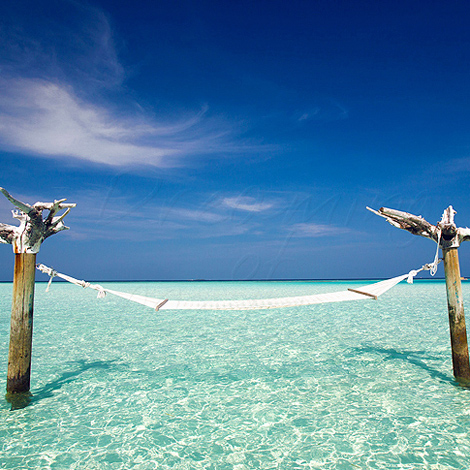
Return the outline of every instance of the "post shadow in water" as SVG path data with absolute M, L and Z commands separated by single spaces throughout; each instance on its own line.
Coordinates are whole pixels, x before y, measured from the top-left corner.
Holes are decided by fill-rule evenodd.
M 451 384 L 455 386 L 461 387 L 466 385 L 455 380 L 453 376 L 447 375 L 431 367 L 419 358 L 431 358 L 427 352 L 423 351 L 399 351 L 393 348 L 386 348 L 371 346 L 363 346 L 352 348 L 358 352 L 367 353 L 376 353 L 385 356 L 385 360 L 400 360 L 405 361 L 426 371 L 432 377 L 442 382 Z
M 76 369 L 63 373 L 59 378 L 47 384 L 43 387 L 37 390 L 34 395 L 31 392 L 11 394 L 7 393 L 5 397 L 7 401 L 11 404 L 11 411 L 25 408 L 30 404 L 41 400 L 47 398 L 53 397 L 53 392 L 60 389 L 64 385 L 71 382 L 82 373 L 92 369 L 109 369 L 117 365 L 117 360 L 87 362 L 87 360 L 72 361 L 71 364 L 79 364 Z

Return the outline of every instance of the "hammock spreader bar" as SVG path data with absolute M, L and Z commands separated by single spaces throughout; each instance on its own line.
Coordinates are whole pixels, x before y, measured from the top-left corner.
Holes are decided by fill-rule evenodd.
M 406 278 L 409 284 L 413 282 L 413 277 L 423 270 L 430 270 L 432 266 L 428 264 L 417 270 L 413 270 L 406 274 L 364 286 L 357 290 L 345 290 L 331 293 L 301 296 L 264 299 L 205 301 L 184 301 L 163 299 L 158 299 L 111 290 L 98 285 L 78 280 L 72 277 L 58 272 L 40 263 L 36 268 L 51 277 L 46 291 L 48 291 L 53 278 L 58 277 L 76 285 L 98 291 L 98 298 L 103 298 L 108 293 L 152 308 L 157 311 L 162 310 L 244 310 L 289 307 L 334 302 L 375 299 Z

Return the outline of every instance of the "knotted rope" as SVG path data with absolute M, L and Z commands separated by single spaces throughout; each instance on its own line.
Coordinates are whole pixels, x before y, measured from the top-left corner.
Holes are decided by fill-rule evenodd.
M 75 285 L 77 285 L 85 289 L 87 288 L 91 288 L 98 291 L 97 298 L 102 298 L 106 297 L 106 293 L 104 288 L 100 285 L 92 284 L 86 281 L 82 280 L 78 280 L 69 276 L 59 273 L 52 268 L 46 266 L 42 264 L 38 264 L 36 267 L 38 270 L 50 276 L 46 292 L 48 292 L 54 277 L 60 277 L 69 282 Z

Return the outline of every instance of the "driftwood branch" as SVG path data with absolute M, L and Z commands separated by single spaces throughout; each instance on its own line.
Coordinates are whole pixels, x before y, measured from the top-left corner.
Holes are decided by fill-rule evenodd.
M 16 207 L 21 211 L 27 214 L 31 211 L 32 207 L 30 205 L 17 200 L 10 195 L 5 189 L 0 187 L 0 192 L 2 192 L 7 199 Z
M 451 205 L 444 212 L 440 221 L 436 225 L 432 225 L 423 218 L 409 213 L 392 209 L 382 207 L 377 211 L 367 207 L 368 210 L 386 219 L 392 225 L 416 235 L 431 239 L 438 243 L 442 249 L 454 248 L 459 246 L 462 241 L 470 240 L 470 229 L 466 228 L 457 228 L 454 221 L 454 217 L 456 212 Z
M 12 244 L 16 228 L 16 227 L 6 224 L 0 223 L 0 243 L 3 243 Z
M 20 223 L 19 227 L 12 226 L 5 224 L 0 224 L 0 242 L 12 244 L 15 253 L 37 253 L 42 242 L 50 236 L 63 230 L 69 229 L 63 223 L 64 218 L 76 204 L 64 203 L 65 199 L 56 200 L 52 203 L 48 203 L 38 202 L 31 206 L 12 197 L 4 188 L 0 188 L 0 191 L 19 211 L 12 211 L 13 215 Z M 50 212 L 45 219 L 43 217 L 43 210 L 47 210 Z M 66 209 L 63 214 L 56 216 L 60 211 Z
M 383 207 L 377 211 L 367 207 L 368 210 L 384 218 L 392 225 L 396 227 L 407 231 L 415 235 L 419 235 L 434 240 L 436 243 L 438 240 L 438 231 L 436 226 L 431 224 L 421 217 L 405 212 Z
M 460 237 L 461 241 L 470 241 L 470 229 L 468 228 L 459 228 L 458 230 Z

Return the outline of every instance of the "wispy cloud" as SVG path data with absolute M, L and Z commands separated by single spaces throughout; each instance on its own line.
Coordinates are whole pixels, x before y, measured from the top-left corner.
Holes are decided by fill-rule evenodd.
M 29 78 L 39 78 L 72 83 L 82 90 L 99 87 L 108 89 L 121 85 L 126 77 L 126 72 L 119 59 L 116 47 L 116 40 L 110 20 L 104 11 L 87 3 L 71 0 L 52 0 L 30 14 L 26 11 L 19 17 L 9 13 L 7 4 L 0 20 L 0 40 L 2 44 L 0 55 L 2 75 Z
M 298 223 L 293 225 L 288 229 L 292 236 L 297 237 L 320 237 L 332 235 L 337 235 L 346 233 L 350 231 L 349 229 L 342 227 L 337 227 L 332 225 L 328 225 L 312 223 Z
M 219 242 L 224 238 L 241 236 L 236 243 L 245 243 L 248 239 L 253 249 L 255 241 L 265 245 L 269 243 L 280 248 L 286 248 L 295 240 L 302 244 L 301 239 L 324 237 L 334 237 L 357 233 L 351 228 L 335 224 L 307 222 L 287 223 L 283 213 L 267 209 L 271 206 L 275 209 L 282 204 L 282 200 L 276 192 L 277 199 L 271 199 L 272 203 L 260 203 L 262 195 L 257 198 L 242 196 L 238 197 L 240 206 L 249 205 L 249 210 L 234 208 L 221 202 L 232 198 L 219 195 L 194 194 L 189 198 L 175 202 L 167 198 L 164 191 L 148 199 L 143 198 L 141 194 L 128 194 L 123 187 L 110 196 L 104 187 L 93 189 L 79 189 L 67 194 L 69 202 L 78 203 L 66 219 L 66 223 L 71 229 L 62 236 L 80 240 L 93 240 L 146 241 L 190 239 L 194 240 L 213 239 Z M 10 212 L 12 205 L 4 198 L 0 197 L 1 222 L 17 225 Z M 50 201 L 51 197 L 46 194 L 27 195 L 14 193 L 15 197 L 31 204 L 39 200 Z
M 0 142 L 7 148 L 50 158 L 71 157 L 92 162 L 116 166 L 132 164 L 136 165 L 147 164 L 159 167 L 179 166 L 183 157 L 213 152 L 234 150 L 234 145 L 223 131 L 208 128 L 212 125 L 204 120 L 207 108 L 203 108 L 200 112 L 175 123 L 160 123 L 147 116 L 132 116 L 122 117 L 108 108 L 90 103 L 78 97 L 69 86 L 35 79 L 22 79 L 18 80 L 3 80 L 0 84 Z
M 340 120 L 348 118 L 349 113 L 347 109 L 337 101 L 329 100 L 320 100 L 319 104 L 315 106 L 297 113 L 293 117 L 296 122 L 300 124 L 306 123 L 310 121 L 317 122 L 327 122 Z
M 39 27 L 32 28 L 29 34 L 28 25 L 20 27 L 0 25 L 0 39 L 6 46 L 4 52 L 0 54 L 0 148 L 29 155 L 55 159 L 71 158 L 87 162 L 114 166 L 147 165 L 163 168 L 186 165 L 191 157 L 235 153 L 252 149 L 262 150 L 258 145 L 251 146 L 238 135 L 239 126 L 219 116 L 211 115 L 207 105 L 192 111 L 180 112 L 176 118 L 165 117 L 156 109 L 141 106 L 122 85 L 126 77 L 126 70 L 119 60 L 111 24 L 105 13 L 99 9 L 72 1 L 65 1 L 54 6 L 73 19 L 68 28 L 58 22 L 47 22 L 52 29 L 49 35 L 38 33 Z M 39 23 L 47 20 L 38 18 Z
M 254 198 L 246 196 L 240 196 L 238 197 L 229 197 L 222 200 L 223 205 L 230 208 L 242 211 L 253 212 L 260 212 L 265 211 L 273 207 L 273 203 L 261 202 L 257 202 Z
M 194 201 L 173 205 L 169 200 L 157 202 L 151 199 L 144 202 L 140 196 L 133 195 L 117 194 L 108 200 L 105 190 L 101 188 L 93 190 L 82 189 L 70 195 L 69 201 L 77 203 L 66 221 L 72 230 L 64 235 L 76 239 L 98 240 L 103 239 L 111 240 L 144 241 L 172 239 L 177 240 L 189 235 L 191 239 L 215 239 L 245 234 L 253 232 L 255 224 L 233 215 L 229 215 L 227 210 L 202 202 L 200 196 L 195 196 Z M 24 197 L 25 202 L 31 202 L 35 198 Z M 2 207 L 0 198 L 0 212 Z M 4 222 L 9 220 L 0 220 Z
M 433 170 L 435 170 L 441 174 L 447 174 L 467 175 L 470 171 L 470 157 L 466 156 L 468 157 L 452 158 L 444 166 L 441 160 L 433 166 Z
M 204 223 L 217 223 L 228 220 L 225 215 L 205 210 L 185 208 L 171 208 L 169 209 L 164 209 L 165 215 L 165 219 L 173 219 L 187 221 L 194 221 Z

